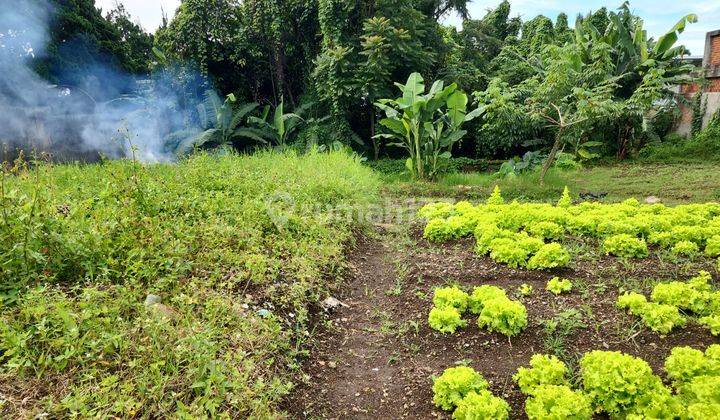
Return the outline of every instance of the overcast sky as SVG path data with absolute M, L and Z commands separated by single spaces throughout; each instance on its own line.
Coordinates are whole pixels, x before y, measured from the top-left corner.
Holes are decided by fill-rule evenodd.
M 720 29 L 720 0 L 696 0 L 692 1 L 672 0 L 633 0 L 631 4 L 632 9 L 644 19 L 649 33 L 656 37 L 671 28 L 679 18 L 688 13 L 697 13 L 700 21 L 692 26 L 681 36 L 681 40 L 691 51 L 693 55 L 703 55 L 705 33 L 711 30 Z M 605 0 L 541 0 L 510 0 L 513 16 L 519 15 L 525 20 L 531 19 L 540 13 L 554 19 L 560 11 L 569 14 L 571 26 L 577 13 L 586 13 L 604 6 L 613 9 L 621 4 L 622 0 L 612 2 Z M 121 1 L 127 9 L 146 30 L 153 31 L 161 24 L 161 9 L 162 7 L 171 19 L 181 0 L 96 0 L 96 4 L 105 11 L 112 9 L 117 1 Z M 488 8 L 495 7 L 502 0 L 474 0 L 470 6 L 471 16 L 475 18 L 482 17 Z M 446 22 L 460 25 L 459 19 L 450 16 Z

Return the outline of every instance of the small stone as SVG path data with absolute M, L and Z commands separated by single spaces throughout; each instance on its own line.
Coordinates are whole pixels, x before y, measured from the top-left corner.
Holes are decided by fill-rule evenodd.
M 649 196 L 645 198 L 645 203 L 648 204 L 657 204 L 662 202 L 662 201 L 659 197 L 653 196 Z
M 145 307 L 149 307 L 158 304 L 160 304 L 162 300 L 160 296 L 152 294 L 148 294 L 146 297 L 144 304 Z
M 337 365 L 336 362 L 332 361 L 329 361 L 327 364 L 329 368 L 334 369 L 338 366 Z

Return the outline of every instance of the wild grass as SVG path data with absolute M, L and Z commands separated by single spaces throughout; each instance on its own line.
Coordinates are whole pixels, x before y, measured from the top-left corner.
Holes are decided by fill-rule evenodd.
M 377 199 L 378 178 L 357 160 L 341 153 L 304 155 L 263 153 L 252 156 L 223 156 L 199 155 L 177 164 L 141 165 L 131 161 L 114 161 L 98 165 L 22 166 L 3 172 L 0 205 L 0 411 L 4 418 L 34 417 L 43 413 L 51 417 L 275 417 L 277 401 L 291 389 L 293 372 L 308 334 L 308 306 L 325 297 L 329 284 L 342 269 L 344 247 L 352 238 L 352 221 L 329 217 L 328 207 L 363 206 Z M 147 294 L 159 295 L 162 304 L 143 305 Z M 291 211 L 292 204 L 307 211 Z
M 585 191 L 604 195 L 602 202 L 618 202 L 633 196 L 642 202 L 648 196 L 657 196 L 665 203 L 670 205 L 691 202 L 707 202 L 720 200 L 720 164 L 711 162 L 697 163 L 654 163 L 630 162 L 610 164 L 569 171 L 551 170 L 546 177 L 544 184 L 540 184 L 538 172 L 531 172 L 512 177 L 501 178 L 489 172 L 454 173 L 440 176 L 435 183 L 411 181 L 405 174 L 383 175 L 386 190 L 391 194 L 404 197 L 455 197 L 481 200 L 489 196 L 496 184 L 500 187 L 506 199 L 525 201 L 554 201 L 559 198 L 565 185 L 569 187 L 574 196 Z

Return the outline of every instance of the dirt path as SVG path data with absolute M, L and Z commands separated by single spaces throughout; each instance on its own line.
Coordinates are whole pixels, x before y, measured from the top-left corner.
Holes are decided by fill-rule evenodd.
M 617 285 L 611 279 L 645 278 L 652 260 L 628 267 L 609 259 L 578 262 L 574 268 L 541 272 L 513 269 L 497 265 L 488 258 L 479 258 L 472 253 L 472 240 L 440 245 L 428 244 L 418 232 L 410 232 L 405 227 L 378 228 L 377 234 L 362 237 L 348 258 L 349 268 L 344 285 L 335 296 L 348 306 L 334 311 L 313 341 L 314 345 L 303 368 L 309 377 L 293 393 L 286 407 L 293 418 L 392 419 L 450 418 L 449 413 L 440 411 L 432 404 L 432 377 L 455 365 L 466 364 L 481 372 L 490 384 L 491 391 L 509 402 L 512 409 L 511 418 L 524 418 L 524 398 L 511 380 L 518 367 L 527 364 L 532 354 L 552 352 L 559 355 L 572 366 L 583 353 L 595 349 L 619 350 L 645 358 L 658 371 L 671 348 L 677 345 L 694 345 L 700 348 L 719 341 L 698 325 L 691 325 L 666 337 L 638 328 L 636 320 L 615 308 Z M 451 335 L 442 335 L 429 328 L 427 321 L 434 287 L 457 283 L 469 288 L 483 284 L 493 284 L 504 288 L 528 307 L 529 327 L 510 342 L 505 336 L 479 329 L 474 318 L 468 317 L 468 326 Z M 554 296 L 544 290 L 546 282 L 555 275 L 573 279 L 576 287 L 570 295 Z M 654 267 L 651 273 L 664 278 L 676 277 L 675 267 Z M 523 283 L 533 286 L 535 291 L 530 297 L 521 297 L 514 292 Z M 551 318 L 556 324 L 551 331 L 548 327 Z
M 299 418 L 401 418 L 407 415 L 407 408 L 415 399 L 402 378 L 410 374 L 417 377 L 419 382 L 425 383 L 429 373 L 428 369 L 399 363 L 404 345 L 401 334 L 396 328 L 414 328 L 409 325 L 396 325 L 395 314 L 403 311 L 400 300 L 392 295 L 400 292 L 391 288 L 398 285 L 397 268 L 402 266 L 402 256 L 388 244 L 391 234 L 382 231 L 377 238 L 361 237 L 357 246 L 349 257 L 349 271 L 345 288 L 337 298 L 347 305 L 332 314 L 329 321 L 330 327 L 317 338 L 307 367 L 309 382 L 298 393 L 294 414 Z

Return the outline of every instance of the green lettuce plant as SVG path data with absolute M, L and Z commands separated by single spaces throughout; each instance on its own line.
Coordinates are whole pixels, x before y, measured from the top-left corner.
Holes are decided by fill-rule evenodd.
M 459 366 L 446 369 L 442 375 L 433 380 L 433 401 L 436 406 L 444 410 L 453 410 L 463 399 L 467 395 L 471 392 L 480 392 L 486 390 L 488 386 L 487 382 L 480 373 L 469 367 L 463 366 Z
M 700 250 L 697 244 L 690 241 L 685 240 L 677 242 L 670 250 L 672 254 L 677 256 L 692 257 L 698 254 Z
M 543 385 L 568 385 L 567 377 L 568 369 L 566 365 L 555 356 L 551 355 L 535 354 L 530 358 L 530 367 L 520 367 L 512 379 L 517 382 L 520 389 L 523 394 L 527 394 L 534 395 L 537 388 Z
M 528 261 L 527 268 L 533 270 L 538 270 L 561 267 L 565 267 L 570 261 L 570 254 L 561 244 L 554 242 L 542 246 Z
M 527 314 L 525 306 L 522 303 L 505 298 L 496 298 L 485 301 L 482 310 L 478 319 L 478 324 L 480 328 L 488 328 L 488 330 L 501 333 L 509 337 L 519 334 L 527 325 Z
M 456 286 L 451 287 L 439 288 L 434 290 L 433 303 L 437 308 L 453 307 L 458 310 L 461 314 L 467 310 L 469 297 L 468 294 Z
M 467 394 L 458 405 L 452 416 L 454 420 L 463 420 L 492 419 L 503 420 L 508 419 L 510 407 L 508 403 L 503 399 L 495 396 L 488 390 L 483 390 L 478 392 L 472 391 Z
M 525 412 L 530 420 L 591 420 L 593 413 L 590 401 L 582 392 L 573 390 L 569 387 L 565 385 L 541 385 L 535 389 L 533 395 L 528 398 L 525 403 Z
M 570 292 L 572 289 L 572 284 L 570 280 L 566 279 L 561 279 L 558 277 L 554 277 L 550 280 L 549 280 L 546 286 L 546 290 L 547 290 L 556 295 L 559 295 L 566 292 Z
M 482 285 L 474 288 L 468 299 L 469 309 L 472 314 L 478 315 L 481 313 L 484 306 L 487 301 L 497 298 L 503 298 L 507 299 L 507 295 L 504 289 L 490 285 Z
M 429 313 L 428 320 L 430 327 L 442 333 L 454 333 L 459 328 L 463 327 L 468 323 L 462 319 L 461 314 L 457 309 L 451 306 L 446 306 L 444 307 L 433 307 Z
M 645 258 L 648 254 L 648 249 L 645 241 L 641 239 L 628 234 L 619 234 L 608 237 L 603 243 L 603 247 L 606 253 L 610 255 L 614 255 L 619 257 L 634 258 Z

